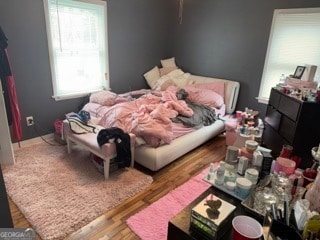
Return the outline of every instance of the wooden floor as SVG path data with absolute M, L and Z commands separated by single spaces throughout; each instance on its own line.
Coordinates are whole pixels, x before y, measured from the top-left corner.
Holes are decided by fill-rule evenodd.
M 80 229 L 70 235 L 67 239 L 76 240 L 80 240 L 88 239 L 93 240 L 102 238 L 103 239 L 139 239 L 127 226 L 125 221 L 132 215 L 156 201 L 178 186 L 182 184 L 199 173 L 211 163 L 224 159 L 226 150 L 225 140 L 225 136 L 222 134 L 213 139 L 175 161 L 157 172 L 150 171 L 136 164 L 135 167 L 143 172 L 152 176 L 154 181 L 147 189 L 132 197 Z M 32 227 L 14 203 L 9 199 L 10 206 L 15 228 L 21 228 Z M 36 239 L 41 239 L 39 235 Z

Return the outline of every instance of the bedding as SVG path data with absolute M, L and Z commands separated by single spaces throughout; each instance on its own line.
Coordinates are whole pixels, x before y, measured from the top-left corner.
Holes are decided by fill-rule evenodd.
M 217 107 L 211 109 L 210 103 L 206 106 L 201 103 L 193 102 L 192 99 L 184 100 L 177 98 L 177 92 L 182 88 L 172 85 L 164 91 L 158 90 L 146 90 L 134 91 L 127 93 L 118 95 L 114 93 L 106 91 L 95 93 L 91 95 L 90 100 L 82 109 L 89 112 L 92 118 L 95 118 L 96 123 L 104 128 L 117 127 L 121 128 L 126 132 L 134 133 L 138 137 L 142 138 L 141 142 L 153 147 L 157 147 L 162 144 L 170 144 L 172 140 L 182 135 L 190 132 L 204 125 L 208 125 L 214 122 L 216 115 L 224 115 L 225 111 L 225 107 L 221 104 Z M 188 130 L 186 126 L 193 127 Z M 201 90 L 196 93 L 201 93 Z M 107 103 L 103 105 L 100 103 Z
M 134 158 L 136 162 L 153 171 L 157 171 L 181 156 L 216 136 L 225 130 L 224 121 L 222 117 L 235 111 L 240 86 L 239 82 L 230 80 L 195 75 L 183 72 L 175 63 L 175 58 L 162 60 L 162 68 L 155 67 L 148 71 L 144 76 L 151 89 L 142 89 L 121 94 L 117 94 L 109 91 L 105 91 L 94 93 L 90 96 L 90 101 L 81 109 L 90 113 L 91 117 L 91 124 L 99 125 L 98 128 L 120 127 L 126 132 L 134 133 L 136 137 L 134 153 Z M 194 127 L 189 127 L 178 121 L 175 121 L 177 117 L 184 118 L 188 120 L 192 118 L 198 119 L 194 115 L 194 110 L 190 105 L 190 103 L 201 106 L 208 110 L 207 121 L 213 118 L 212 124 L 206 126 L 206 122 L 197 123 Z M 183 90 L 189 94 L 185 101 L 178 97 L 177 92 Z

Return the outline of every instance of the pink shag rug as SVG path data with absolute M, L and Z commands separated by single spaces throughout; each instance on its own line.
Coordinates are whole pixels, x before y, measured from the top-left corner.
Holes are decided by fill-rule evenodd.
M 169 193 L 141 211 L 127 219 L 127 223 L 133 232 L 143 240 L 167 240 L 167 233 L 168 223 L 172 217 L 178 213 L 194 200 L 212 185 L 202 180 L 203 176 L 208 172 L 208 168 L 198 175 L 170 192 Z
M 45 143 L 40 143 L 32 146 L 19 149 L 15 153 L 16 163 L 11 166 L 3 166 L 3 173 L 8 194 L 31 224 L 38 234 L 44 239 L 63 239 L 73 232 L 84 226 L 118 204 L 143 190 L 153 182 L 152 177 L 144 174 L 135 169 L 130 168 L 116 171 L 111 174 L 109 179 L 105 180 L 103 175 L 97 170 L 91 161 L 89 152 L 80 149 L 74 150 L 72 154 L 67 154 L 66 146 L 51 146 Z

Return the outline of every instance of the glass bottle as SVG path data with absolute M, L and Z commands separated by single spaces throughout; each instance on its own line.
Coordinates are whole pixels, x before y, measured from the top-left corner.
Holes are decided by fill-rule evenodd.
M 207 178 L 209 181 L 214 179 L 214 167 L 213 163 L 210 163 L 210 166 L 209 171 L 207 177 Z

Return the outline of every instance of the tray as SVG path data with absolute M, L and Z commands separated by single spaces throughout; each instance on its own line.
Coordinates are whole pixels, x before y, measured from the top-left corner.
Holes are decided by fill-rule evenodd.
M 244 200 L 244 198 L 242 198 L 235 194 L 235 192 L 233 191 L 228 190 L 224 185 L 223 183 L 223 185 L 219 185 L 215 184 L 216 175 L 216 171 L 214 171 L 214 175 L 212 179 L 208 180 L 208 174 L 205 174 L 203 178 L 203 180 L 209 183 L 216 188 L 239 200 Z M 239 175 L 239 177 L 243 177 L 241 176 Z
M 257 211 L 253 208 L 254 198 L 254 192 L 252 192 L 249 196 L 249 197 L 245 199 L 242 202 L 241 200 L 241 204 L 245 209 L 246 211 L 261 219 L 265 218 L 263 217 L 265 216 L 261 214 L 261 213 Z
M 272 177 L 271 173 L 270 175 L 266 176 L 263 180 L 259 181 L 259 182 L 251 192 L 248 197 L 241 202 L 242 205 L 245 209 L 247 211 L 259 218 L 264 218 L 264 215 L 257 211 L 253 208 L 254 202 L 254 198 L 255 192 L 264 188 L 265 187 L 270 186 Z

